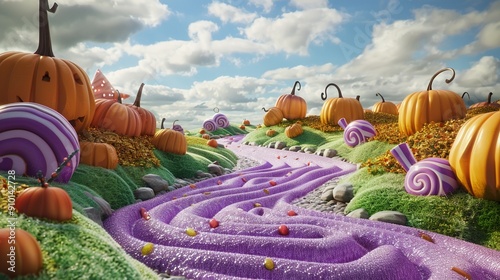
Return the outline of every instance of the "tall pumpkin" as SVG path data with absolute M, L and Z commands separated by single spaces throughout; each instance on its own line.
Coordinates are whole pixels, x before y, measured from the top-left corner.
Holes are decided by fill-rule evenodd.
M 364 119 L 364 112 L 363 108 L 361 104 L 358 99 L 352 98 L 344 98 L 340 89 L 336 84 L 330 83 L 325 87 L 325 91 L 321 95 L 322 100 L 326 100 L 322 107 L 320 114 L 320 120 L 322 124 L 337 125 L 339 120 L 342 118 L 345 118 L 348 124 L 354 120 L 360 119 Z M 330 86 L 334 86 L 338 91 L 338 98 L 331 98 L 327 100 L 327 90 Z
M 282 122 L 284 117 L 282 112 L 279 108 L 275 107 L 273 107 L 267 110 L 263 107 L 262 109 L 266 112 L 263 118 L 263 124 L 266 126 L 271 126 L 276 125 Z
M 450 150 L 449 159 L 450 164 L 462 186 L 473 196 L 490 200 L 500 201 L 500 111 L 496 111 L 477 115 L 468 120 L 460 129 Z
M 276 102 L 274 106 L 278 108 L 283 112 L 283 117 L 289 120 L 303 119 L 306 115 L 307 107 L 306 101 L 301 97 L 295 95 L 295 91 L 298 84 L 297 90 L 301 90 L 301 85 L 299 81 L 296 81 L 290 94 L 285 94 L 280 96 Z
M 466 106 L 461 96 L 452 91 L 446 90 L 432 90 L 432 83 L 439 74 L 447 70 L 453 73 L 452 77 L 445 82 L 449 83 L 455 78 L 455 71 L 451 68 L 446 68 L 440 70 L 432 76 L 426 91 L 421 91 L 415 92 L 405 97 L 400 106 L 399 111 L 398 125 L 401 133 L 408 136 L 412 135 L 421 129 L 426 123 L 435 122 L 444 122 L 451 119 L 455 119 L 464 118 L 466 114 Z
M 140 117 L 141 121 L 142 130 L 141 131 L 141 135 L 147 135 L 152 136 L 155 134 L 156 130 L 156 118 L 152 112 L 140 107 L 140 103 L 142 95 L 142 91 L 145 84 L 141 83 L 139 90 L 138 90 L 136 98 L 133 104 L 127 104 L 125 105 L 129 106 L 135 110 L 136 110 Z
M 90 126 L 94 127 L 106 129 L 121 135 L 133 137 L 141 135 L 142 129 L 142 121 L 138 112 L 130 106 L 122 104 L 120 93 L 118 93 L 118 101 L 111 99 L 96 99 L 95 103 L 96 105 L 94 118 Z
M 70 122 L 78 133 L 89 126 L 93 118 L 94 110 L 94 97 L 89 78 L 84 70 L 73 62 L 63 59 L 55 58 L 52 50 L 48 20 L 48 12 L 54 13 L 57 8 L 56 2 L 50 9 L 47 0 L 39 0 L 39 41 L 38 48 L 33 54 L 13 51 L 0 54 L 0 84 L 2 88 L 2 94 L 0 94 L 0 105 L 17 102 L 33 102 L 45 105 L 59 112 Z
M 382 101 L 375 103 L 372 108 L 373 112 L 377 112 L 386 113 L 394 115 L 398 115 L 398 108 L 394 103 L 390 102 L 386 102 L 384 98 L 380 93 L 376 93 L 376 96 L 381 96 L 379 97 L 383 100 Z

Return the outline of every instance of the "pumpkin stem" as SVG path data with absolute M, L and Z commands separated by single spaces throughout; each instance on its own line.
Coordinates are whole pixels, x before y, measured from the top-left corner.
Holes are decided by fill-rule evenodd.
M 432 90 L 432 84 L 434 79 L 441 73 L 448 70 L 451 71 L 452 71 L 452 77 L 449 79 L 444 80 L 449 84 L 455 77 L 455 70 L 452 68 L 449 67 L 447 68 L 442 69 L 437 72 L 432 76 L 427 88 L 427 91 Z
M 382 103 L 386 102 L 385 101 L 384 97 L 379 93 L 376 93 L 376 96 L 380 96 L 382 100 Z
M 325 87 L 325 91 L 321 93 L 321 96 L 322 100 L 326 100 L 327 98 L 327 91 L 328 87 L 333 86 L 335 86 L 337 88 L 338 92 L 339 98 L 343 98 L 340 88 L 334 83 L 330 83 Z
M 357 95 L 356 98 L 357 101 L 360 101 L 360 95 Z
M 122 104 L 122 100 L 121 95 L 119 91 L 120 90 L 116 90 L 118 95 L 117 100 L 118 103 Z
M 143 83 L 141 83 L 139 90 L 138 90 L 136 98 L 133 104 L 134 106 L 139 107 L 140 107 L 140 103 L 142 96 L 142 91 L 145 84 Z
M 300 91 L 301 87 L 301 85 L 299 81 L 295 81 L 293 88 L 291 92 L 291 95 L 295 95 L 296 86 L 299 85 L 298 89 L 296 89 Z
M 212 110 L 216 113 L 220 112 L 219 111 L 219 108 L 217 107 L 216 107 Z
M 468 92 L 464 92 L 462 95 L 462 100 L 464 97 L 466 93 L 468 97 L 468 100 L 470 100 L 470 96 Z
M 262 109 L 264 112 L 268 112 L 270 110 L 267 109 L 266 111 L 265 107 L 262 107 Z
M 488 95 L 487 102 L 489 105 L 491 102 L 491 98 L 493 94 L 491 91 Z
M 161 127 L 159 128 L 164 129 L 165 128 L 164 125 L 164 121 L 165 123 L 166 118 L 162 118 L 161 125 Z M 174 122 L 175 124 L 175 121 Z
M 41 173 L 41 171 L 37 172 L 37 176 L 41 183 L 42 187 L 47 187 L 50 182 L 56 178 L 61 170 L 69 164 L 70 164 L 71 158 L 80 150 L 78 149 L 77 149 L 73 152 L 63 160 L 63 161 L 52 174 L 50 178 L 45 182 L 45 179 Z
M 172 127 L 174 127 L 176 122 L 179 120 L 174 120 L 173 124 L 172 122 Z
M 48 12 L 55 13 L 56 9 L 57 11 L 58 4 L 54 2 L 53 7 L 49 8 L 48 0 L 39 0 L 39 37 L 38 48 L 34 53 L 43 56 L 54 57 L 51 44 L 50 32 L 48 18 Z

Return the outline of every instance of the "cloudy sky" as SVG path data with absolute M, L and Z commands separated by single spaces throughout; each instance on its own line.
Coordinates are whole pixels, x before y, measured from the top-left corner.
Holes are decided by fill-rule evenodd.
M 485 100 L 491 90 L 494 100 L 500 99 L 500 1 L 466 0 L 460 1 L 394 0 L 355 1 L 299 0 L 226 0 L 213 1 L 189 0 L 59 0 L 57 12 L 49 15 L 52 43 L 55 56 L 73 61 L 85 69 L 91 81 L 97 69 L 101 70 L 115 88 L 132 95 L 125 103 L 131 103 L 141 83 L 145 83 L 141 105 L 155 113 L 158 120 L 165 117 L 169 123 L 177 119 L 185 129 L 199 129 L 204 120 L 213 116 L 215 106 L 233 122 L 239 123 L 246 118 L 254 124 L 262 123 L 263 107 L 272 107 L 280 95 L 289 94 L 296 79 L 302 83 L 302 89 L 296 93 L 307 101 L 309 115 L 319 115 L 323 102 L 319 96 L 328 83 L 337 83 L 345 98 L 360 95 L 363 106 L 369 108 L 380 99 L 374 94 L 379 92 L 389 101 L 396 103 L 414 91 L 425 90 L 432 75 L 446 66 L 456 69 L 456 78 L 449 86 L 443 81 L 451 75 L 446 71 L 434 81 L 434 89 L 449 89 L 461 94 L 466 90 L 472 97 L 468 104 Z M 35 52 L 38 42 L 38 0 L 0 0 L 0 52 L 13 51 Z M 335 88 L 328 88 L 328 98 L 336 96 Z M 55 1 L 49 0 L 50 7 Z

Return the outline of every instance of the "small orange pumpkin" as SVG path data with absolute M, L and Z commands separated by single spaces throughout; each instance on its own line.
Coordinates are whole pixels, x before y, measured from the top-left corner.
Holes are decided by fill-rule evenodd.
M 121 96 L 118 92 L 118 101 L 111 99 L 96 99 L 95 103 L 96 105 L 94 118 L 90 126 L 94 127 L 106 129 L 121 135 L 134 137 L 136 136 L 140 136 L 142 131 L 142 121 L 139 113 L 130 106 L 122 104 Z
M 276 135 L 277 133 L 277 131 L 273 129 L 269 129 L 266 131 L 266 135 L 270 137 L 272 137 Z
M 140 87 L 137 93 L 136 98 L 133 104 L 127 104 L 125 105 L 129 106 L 135 110 L 136 110 L 140 117 L 141 121 L 142 130 L 141 131 L 141 135 L 147 135 L 152 136 L 155 134 L 156 130 L 156 118 L 154 114 L 152 112 L 140 107 L 140 103 L 142 96 L 142 91 L 145 84 L 141 83 Z
M 80 163 L 98 167 L 102 167 L 108 169 L 114 169 L 118 166 L 118 162 L 119 162 L 116 150 L 112 145 L 105 143 L 97 143 L 84 141 L 80 141 Z
M 398 125 L 401 133 L 407 136 L 412 135 L 421 129 L 426 123 L 435 122 L 444 122 L 451 119 L 457 119 L 464 118 L 466 114 L 466 109 L 464 101 L 459 95 L 452 91 L 446 90 L 432 90 L 432 83 L 436 77 L 441 73 L 448 70 L 453 73 L 452 77 L 445 82 L 449 83 L 455 78 L 455 71 L 451 68 L 446 68 L 440 70 L 432 76 L 426 91 L 420 91 L 412 93 L 404 98 L 399 109 Z
M 215 139 L 211 139 L 207 141 L 207 145 L 211 147 L 216 148 L 218 147 L 218 143 Z
M 267 113 L 264 116 L 263 120 L 263 124 L 266 126 L 271 126 L 276 125 L 282 122 L 284 117 L 282 112 L 281 109 L 277 108 L 278 107 L 273 107 L 267 110 L 263 107 L 262 110 Z
M 242 123 L 242 124 L 246 126 L 250 125 L 250 121 L 246 119 L 244 119 Z
M 376 112 L 386 113 L 394 115 L 398 115 L 398 109 L 396 105 L 394 103 L 390 102 L 386 102 L 384 98 L 380 93 L 376 93 L 376 96 L 380 96 L 382 100 L 381 102 L 378 102 L 373 105 L 372 111 L 378 113 Z
M 19 228 L 2 228 L 0 231 L 0 263 L 2 264 L 0 267 L 0 272 L 12 278 L 17 276 L 38 274 L 43 267 L 43 258 L 40 246 L 37 240 L 28 232 Z M 14 255 L 14 260 L 11 259 L 11 255 Z M 8 269 L 14 267 L 14 271 Z M 11 247 L 15 248 L 13 251 Z M 12 242 L 13 239 L 15 243 Z
M 242 123 L 239 127 L 240 129 L 245 130 L 246 128 L 247 127 L 243 124 Z
M 499 104 L 496 102 L 491 102 L 491 100 L 493 93 L 491 92 L 489 92 L 487 99 L 487 101 L 481 102 L 476 103 L 471 105 L 469 108 L 477 108 L 481 107 L 490 106 L 496 108 L 500 108 L 500 104 Z
M 303 134 L 303 130 L 302 126 L 300 122 L 297 122 L 285 128 L 285 135 L 290 138 L 293 138 Z
M 450 150 L 449 157 L 450 165 L 457 177 L 461 185 L 472 195 L 476 197 L 496 201 L 500 201 L 500 111 L 479 114 L 466 121 L 459 130 Z
M 159 129 L 155 134 L 152 139 L 152 144 L 158 149 L 165 152 L 168 152 L 180 155 L 185 155 L 187 152 L 187 141 L 185 135 L 178 131 L 171 129 Z
M 280 96 L 276 102 L 274 106 L 278 108 L 283 112 L 283 117 L 289 120 L 303 119 L 306 115 L 307 107 L 306 101 L 301 97 L 295 95 L 296 86 L 299 86 L 297 90 L 301 90 L 301 85 L 299 81 L 296 81 L 290 94 L 285 94 Z
M 325 87 L 325 91 L 321 95 L 322 100 L 326 100 L 322 107 L 320 114 L 320 120 L 322 124 L 337 125 L 339 120 L 344 117 L 348 123 L 349 123 L 355 120 L 364 118 L 364 110 L 361 104 L 358 99 L 352 98 L 344 98 L 340 89 L 335 83 L 330 83 Z M 331 98 L 327 100 L 327 90 L 330 86 L 334 86 L 338 91 L 338 98 Z

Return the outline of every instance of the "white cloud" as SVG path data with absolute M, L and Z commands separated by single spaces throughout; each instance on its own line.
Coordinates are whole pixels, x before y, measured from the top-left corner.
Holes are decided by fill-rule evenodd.
M 500 83 L 499 77 L 500 69 L 500 60 L 492 56 L 484 56 L 461 75 L 461 78 L 457 80 L 458 85 L 468 88 L 473 88 L 477 89 L 483 87 L 492 87 Z
M 262 7 L 265 13 L 269 13 L 272 10 L 273 6 L 273 0 L 249 0 L 249 3 L 257 7 Z
M 328 6 L 328 1 L 326 0 L 291 0 L 290 3 L 291 5 L 304 10 L 308 9 L 323 8 L 327 8 Z
M 336 27 L 343 21 L 344 15 L 337 11 L 332 9 L 309 9 L 311 10 L 292 12 L 282 14 L 278 19 L 259 17 L 251 25 L 244 30 L 245 35 L 250 39 L 259 42 L 268 44 L 274 47 L 276 51 L 281 51 L 292 54 L 307 55 L 309 45 L 313 42 L 320 42 L 324 40 L 333 40 Z
M 250 13 L 246 12 L 239 8 L 230 5 L 225 3 L 217 2 L 212 2 L 208 7 L 208 13 L 219 18 L 223 23 L 231 22 L 232 23 L 250 23 L 257 15 L 254 13 Z

